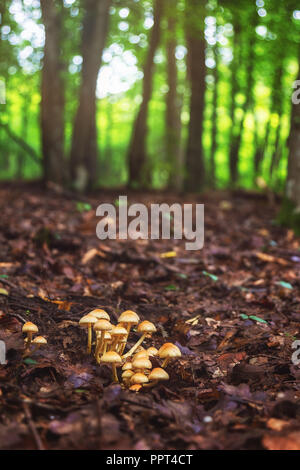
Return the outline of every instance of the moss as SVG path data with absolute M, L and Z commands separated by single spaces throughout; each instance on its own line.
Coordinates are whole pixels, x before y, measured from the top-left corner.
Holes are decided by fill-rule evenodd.
M 280 211 L 277 218 L 277 222 L 281 225 L 285 226 L 285 227 L 293 229 L 296 235 L 300 236 L 300 214 L 298 209 L 296 212 L 296 205 L 290 200 L 286 198 L 283 201 Z

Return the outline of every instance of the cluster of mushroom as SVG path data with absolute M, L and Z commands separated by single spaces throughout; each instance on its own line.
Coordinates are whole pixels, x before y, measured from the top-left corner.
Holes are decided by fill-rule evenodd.
M 25 351 L 23 356 L 25 357 L 29 356 L 35 352 L 42 346 L 46 344 L 47 344 L 47 339 L 42 336 L 38 336 L 33 339 L 33 335 L 37 333 L 38 333 L 38 328 L 34 323 L 30 322 L 26 322 L 23 326 L 21 331 L 27 335 L 25 339 L 24 338 L 25 347 Z M 31 348 L 31 345 L 33 345 L 33 348 Z
M 123 373 L 122 374 L 123 385 L 133 391 L 138 391 L 143 387 L 149 387 L 153 386 L 162 380 L 169 380 L 169 375 L 164 369 L 171 358 L 180 357 L 181 353 L 178 347 L 171 343 L 165 343 L 158 351 L 155 347 L 150 347 L 146 350 L 141 345 L 145 338 L 151 338 L 152 334 L 156 332 L 156 328 L 154 324 L 146 320 L 141 322 L 139 316 L 134 312 L 130 310 L 125 311 L 119 316 L 117 325 L 111 325 L 108 313 L 102 309 L 95 309 L 80 319 L 79 325 L 88 330 L 87 353 L 91 354 L 93 344 L 95 344 L 94 355 L 98 364 L 110 364 L 112 368 L 112 377 L 114 382 L 119 382 L 117 371 L 117 367 L 122 366 Z M 137 332 L 141 334 L 140 338 L 132 348 L 123 355 L 131 329 L 133 326 L 137 326 Z M 149 358 L 155 356 L 163 359 L 162 366 L 152 369 L 152 364 Z M 96 339 L 95 343 L 93 343 L 93 331 L 95 331 Z

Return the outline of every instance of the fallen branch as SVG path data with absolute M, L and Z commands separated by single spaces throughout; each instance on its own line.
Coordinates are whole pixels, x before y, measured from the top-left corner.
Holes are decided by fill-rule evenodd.
M 5 124 L 0 121 L 0 128 L 4 129 L 7 135 L 19 146 L 39 165 L 41 164 L 41 160 L 35 150 L 26 142 L 20 137 L 13 132 L 9 127 L 8 124 Z

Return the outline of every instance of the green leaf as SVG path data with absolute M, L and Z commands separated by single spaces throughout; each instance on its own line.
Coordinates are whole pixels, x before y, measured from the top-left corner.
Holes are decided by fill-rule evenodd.
M 170 291 L 174 291 L 178 290 L 178 287 L 175 285 L 170 285 L 166 287 L 165 286 L 165 290 Z
M 87 390 L 81 389 L 77 389 L 76 388 L 75 393 L 79 393 L 79 394 L 83 393 L 87 393 Z
M 249 318 L 255 321 L 266 324 L 268 323 L 267 321 L 261 318 L 254 315 L 250 315 L 252 316 L 249 316 Z
M 3 278 L 7 278 L 5 279 L 9 278 L 9 276 L 4 274 L 1 274 L 0 277 Z
M 248 315 L 244 314 L 240 314 L 240 317 L 245 320 L 249 318 Z
M 89 203 L 85 203 L 80 201 L 77 201 L 76 204 L 76 208 L 80 213 L 91 210 L 92 208 L 92 207 Z
M 188 279 L 188 276 L 186 274 L 182 273 L 177 273 L 177 276 L 183 279 Z
M 23 360 L 24 363 L 28 365 L 33 365 L 37 364 L 37 361 L 30 358 L 27 358 Z
M 206 276 L 210 277 L 214 282 L 218 281 L 218 276 L 212 274 L 207 272 L 208 271 L 202 271 L 202 273 Z
M 289 289 L 293 289 L 293 286 L 289 283 L 284 281 L 280 281 L 275 284 L 277 284 L 285 288 Z

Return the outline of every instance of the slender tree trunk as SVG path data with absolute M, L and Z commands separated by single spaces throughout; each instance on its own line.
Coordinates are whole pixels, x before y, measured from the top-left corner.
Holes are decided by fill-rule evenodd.
M 218 144 L 217 140 L 218 120 L 218 112 L 217 108 L 218 104 L 218 83 L 219 75 L 218 77 L 219 58 L 219 54 L 217 41 L 213 49 L 214 53 L 215 62 L 215 66 L 213 71 L 214 83 L 213 97 L 212 104 L 213 108 L 212 117 L 211 145 L 210 154 L 210 184 L 213 189 L 216 185 L 216 153 Z M 217 40 L 217 33 L 216 38 Z
M 81 83 L 79 98 L 79 103 L 74 123 L 71 152 L 70 158 L 72 182 L 77 189 L 85 190 L 87 186 L 95 184 L 98 178 L 98 153 L 96 123 L 96 92 L 97 80 L 101 63 L 103 51 L 108 31 L 109 19 L 109 9 L 111 4 L 111 0 L 84 0 L 85 16 L 83 26 L 82 49 L 83 62 L 82 66 Z
M 205 95 L 205 76 L 206 72 L 205 59 L 205 41 L 204 36 L 205 0 L 187 0 L 187 22 L 186 29 L 188 52 L 188 59 L 189 75 L 191 84 L 190 117 L 186 155 L 186 172 L 185 176 L 184 189 L 192 192 L 199 191 L 203 188 L 205 181 L 205 169 L 202 136 L 203 138 L 203 126 Z
M 28 107 L 30 103 L 30 99 L 25 99 L 29 97 L 24 96 L 26 97 L 22 98 L 24 99 L 24 103 L 22 107 L 22 137 L 26 142 L 28 131 Z M 23 175 L 24 170 L 25 154 L 26 156 L 24 149 L 20 148 L 17 157 L 17 179 L 21 180 L 23 178 L 24 174 Z
M 42 75 L 41 100 L 41 123 L 43 159 L 44 180 L 51 181 L 61 185 L 64 181 L 64 92 L 63 81 L 61 75 L 60 50 L 61 29 L 59 9 L 59 0 L 41 0 L 42 19 L 45 26 L 45 38 L 44 57 Z
M 291 126 L 290 135 L 288 140 L 289 148 L 288 170 L 287 185 L 287 197 L 296 205 L 297 209 L 300 209 L 300 113 L 299 92 L 298 95 L 298 105 L 296 101 L 293 103 L 291 119 Z M 300 67 L 299 68 L 298 79 L 300 81 Z M 300 66 L 300 58 L 299 56 L 299 67 Z M 298 216 L 299 218 L 299 211 Z
M 142 98 L 142 102 L 133 127 L 133 131 L 128 153 L 129 177 L 129 186 L 133 188 L 142 187 L 144 186 L 146 181 L 145 166 L 147 157 L 146 152 L 147 123 L 149 103 L 151 98 L 153 85 L 154 57 L 160 41 L 161 31 L 161 23 L 163 8 L 163 0 L 155 0 L 154 7 L 154 24 L 151 32 L 149 48 L 144 69 L 143 89 Z
M 182 181 L 182 162 L 181 160 L 182 154 L 180 145 L 181 141 L 181 105 L 179 101 L 179 97 L 177 91 L 177 86 L 178 78 L 176 58 L 176 20 L 174 15 L 172 3 L 169 0 L 168 9 L 168 28 L 167 51 L 167 68 L 168 86 L 169 88 L 166 99 L 166 146 L 167 160 L 170 168 L 169 175 L 169 180 L 168 187 L 171 189 L 180 190 Z

